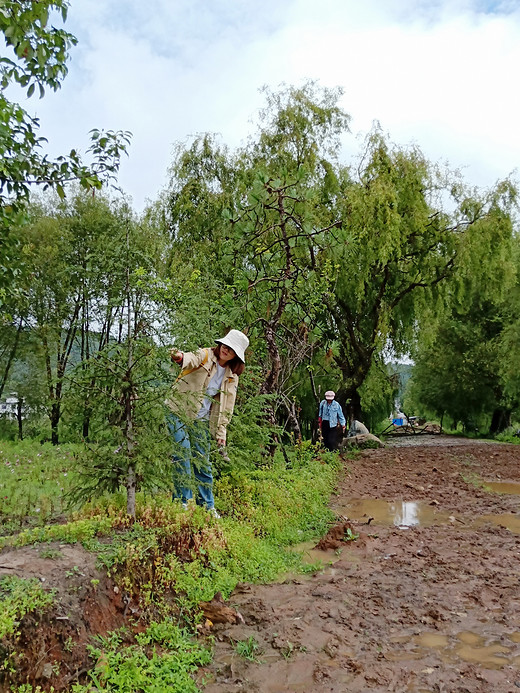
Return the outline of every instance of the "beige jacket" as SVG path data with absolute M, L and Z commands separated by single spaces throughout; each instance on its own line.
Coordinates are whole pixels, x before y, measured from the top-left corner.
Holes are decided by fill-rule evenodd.
M 166 405 L 175 413 L 194 420 L 202 405 L 207 386 L 212 376 L 216 373 L 217 359 L 211 348 L 202 348 L 194 352 L 184 352 L 181 372 L 174 385 L 171 398 L 166 400 Z M 217 439 L 226 440 L 226 430 L 233 412 L 238 384 L 238 376 L 232 373 L 230 367 L 226 368 L 220 392 L 215 396 L 210 415 L 210 432 Z

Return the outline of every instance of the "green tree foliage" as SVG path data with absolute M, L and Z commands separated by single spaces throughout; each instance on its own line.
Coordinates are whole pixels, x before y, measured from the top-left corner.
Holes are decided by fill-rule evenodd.
M 28 379 L 27 386 L 37 391 L 36 384 L 44 379 L 46 388 L 45 407 L 49 418 L 52 442 L 57 443 L 65 430 L 65 437 L 85 440 L 87 448 L 81 459 L 80 483 L 71 492 L 72 501 L 83 500 L 123 486 L 127 488 L 130 514 L 135 510 L 135 490 L 170 486 L 170 443 L 165 431 L 163 403 L 171 375 L 163 366 L 165 355 L 160 345 L 171 340 L 168 318 L 173 299 L 171 283 L 160 280 L 166 249 L 163 229 L 152 215 L 137 220 L 126 203 L 88 195 L 78 190 L 75 195 L 61 202 L 57 196 L 45 198 L 30 208 L 30 222 L 19 231 L 28 279 L 16 302 L 12 295 L 13 324 L 6 339 L 4 356 L 7 387 L 14 388 L 21 397 L 27 388 L 16 376 L 24 368 Z M 18 359 L 7 376 L 7 367 L 18 336 Z M 28 357 L 24 345 L 29 339 L 34 359 Z
M 66 0 L 0 0 L 0 31 L 3 35 L 8 54 L 0 57 L 0 155 L 2 162 L 0 173 L 0 307 L 9 292 L 14 290 L 13 284 L 20 271 L 21 256 L 16 231 L 26 221 L 26 208 L 31 187 L 35 185 L 55 189 L 62 198 L 65 184 L 76 179 L 85 188 L 100 188 L 104 180 L 112 179 L 117 172 L 121 154 L 126 151 L 130 133 L 92 130 L 92 144 L 89 150 L 93 160 L 90 166 L 83 164 L 76 150 L 52 160 L 41 151 L 46 139 L 38 135 L 39 121 L 30 117 L 24 109 L 6 95 L 15 84 L 25 90 L 28 98 L 37 91 L 42 98 L 46 88 L 57 90 L 67 73 L 67 64 L 70 49 L 77 42 L 74 37 L 62 29 L 55 28 L 51 22 L 59 17 L 65 22 L 69 4 Z
M 506 286 L 504 294 L 504 303 L 502 311 L 504 323 L 499 350 L 499 369 L 502 381 L 504 395 L 509 401 L 513 409 L 517 411 L 520 404 L 520 371 L 518 367 L 520 360 L 520 238 L 517 232 L 514 238 L 512 252 L 512 261 L 516 270 L 515 280 L 510 287 Z
M 105 318 L 97 350 L 84 350 L 82 359 L 71 376 L 78 399 L 76 414 L 83 418 L 83 432 L 86 416 L 89 422 L 89 450 L 82 460 L 80 482 L 70 495 L 73 501 L 85 500 L 125 486 L 127 494 L 127 513 L 135 516 L 135 496 L 137 489 L 153 489 L 169 487 L 171 480 L 171 447 L 164 425 L 164 402 L 172 377 L 163 366 L 168 357 L 160 342 L 168 332 L 166 321 L 172 296 L 169 284 L 162 281 L 158 271 L 162 254 L 161 232 L 145 222 L 133 219 L 128 208 L 123 206 L 115 217 L 116 223 L 110 227 L 111 239 L 105 238 L 114 252 L 105 262 L 104 271 L 110 275 L 108 300 L 99 316 Z M 96 299 L 100 300 L 98 273 Z
M 47 405 L 52 434 L 52 443 L 58 444 L 58 429 L 62 412 L 62 400 L 66 373 L 80 322 L 81 300 L 73 255 L 73 239 L 68 228 L 58 217 L 46 214 L 44 210 L 34 208 L 32 222 L 24 227 L 22 236 L 26 261 L 31 265 L 31 282 L 27 289 L 27 297 L 29 306 L 27 321 L 38 341 L 40 351 L 44 364 L 48 400 Z
M 211 257 L 209 272 L 220 281 L 223 293 L 214 300 L 215 311 L 228 316 L 228 324 L 248 325 L 254 351 L 263 367 L 262 394 L 276 394 L 275 404 L 286 411 L 292 426 L 299 435 L 299 422 L 289 381 L 296 367 L 312 354 L 316 309 L 329 282 L 331 271 L 326 262 L 320 267 L 316 256 L 334 222 L 324 201 L 329 193 L 331 163 L 339 148 L 339 135 L 347 127 L 348 117 L 336 104 L 340 92 L 319 89 L 312 83 L 300 89 L 288 88 L 276 93 L 267 92 L 267 108 L 261 113 L 258 135 L 250 144 L 233 154 L 207 136 L 199 138 L 189 147 L 179 151 L 172 172 L 172 180 L 168 203 L 176 242 L 187 248 L 193 262 L 195 257 Z M 206 259 L 198 264 L 202 279 L 208 272 L 208 264 Z
M 499 266 L 511 234 L 511 208 L 516 193 L 509 182 L 501 183 L 488 192 L 468 191 L 455 175 L 432 166 L 417 148 L 407 149 L 390 145 L 377 128 L 369 137 L 359 162 L 337 199 L 337 208 L 341 221 L 336 238 L 329 248 L 338 266 L 336 284 L 326 298 L 331 336 L 338 341 L 338 349 L 335 358 L 343 376 L 339 396 L 340 401 L 349 401 L 350 416 L 362 418 L 361 389 L 372 367 L 382 368 L 388 353 L 404 354 L 408 351 L 422 313 L 429 306 L 443 307 L 445 287 L 456 277 L 461 294 L 465 291 L 464 284 L 480 262 L 480 272 Z
M 460 421 L 466 429 L 486 414 L 490 420 L 493 412 L 505 404 L 499 373 L 499 347 L 503 321 L 497 310 L 497 306 L 489 302 L 476 302 L 453 310 L 450 315 L 444 317 L 418 350 L 405 406 L 421 412 L 430 412 L 441 418 L 445 415 L 451 417 L 454 429 Z
M 479 420 L 492 433 L 498 433 L 510 424 L 511 414 L 518 408 L 520 401 L 516 363 L 518 352 L 519 277 L 518 268 L 518 236 L 513 236 L 510 243 L 500 243 L 507 251 L 489 278 L 490 263 L 481 256 L 481 266 L 472 268 L 463 279 L 464 291 L 453 291 L 447 310 L 435 315 L 430 313 L 420 335 L 414 357 L 415 363 L 411 384 L 407 394 L 409 406 L 428 411 L 440 417 L 445 414 L 451 417 L 454 427 L 460 420 L 465 428 Z
M 351 417 L 363 419 L 362 393 L 371 411 L 382 410 L 376 392 L 386 404 L 393 390 L 391 382 L 383 386 L 388 358 L 408 353 L 424 311 L 430 306 L 444 307 L 448 286 L 461 297 L 470 295 L 476 279 L 496 284 L 495 269 L 502 265 L 511 233 L 511 212 L 517 192 L 508 180 L 487 191 L 469 190 L 457 174 L 432 165 L 417 147 L 396 147 L 377 128 L 369 135 L 357 162 L 349 166 L 339 161 L 341 139 L 348 131 L 348 115 L 338 106 L 341 93 L 308 83 L 301 88 L 286 87 L 276 93 L 266 92 L 266 109 L 261 112 L 258 131 L 246 145 L 232 153 L 209 136 L 200 137 L 191 145 L 177 150 L 167 202 L 175 250 L 179 244 L 196 266 L 203 285 L 208 274 L 220 283 L 220 291 L 210 293 L 216 315 L 227 316 L 230 324 L 246 323 L 265 377 L 260 391 L 276 394 L 276 409 L 284 408 L 294 430 L 299 431 L 298 408 L 293 394 L 300 388 L 295 372 L 306 379 L 311 362 L 336 378 L 334 388 Z M 325 369 L 326 354 L 332 354 L 333 364 Z M 310 381 L 307 386 L 316 401 L 318 394 Z
M 125 278 L 120 269 L 128 211 L 125 207 L 102 197 L 94 198 L 78 191 L 74 196 L 61 202 L 57 196 L 48 196 L 28 209 L 28 223 L 18 232 L 24 257 L 24 270 L 17 294 L 11 296 L 10 305 L 13 327 L 6 331 L 11 335 L 9 357 L 14 353 L 19 326 L 31 341 L 36 363 L 40 363 L 41 375 L 32 372 L 31 380 L 34 384 L 44 378 L 47 390 L 46 405 L 50 423 L 52 441 L 57 444 L 63 412 L 63 401 L 67 391 L 69 369 L 81 361 L 85 362 L 121 332 L 122 317 L 120 299 L 124 286 Z M 87 399 L 82 399 L 82 436 L 88 438 L 90 411 Z M 153 247 L 151 235 L 148 240 L 149 248 Z M 25 358 L 22 351 L 18 357 Z

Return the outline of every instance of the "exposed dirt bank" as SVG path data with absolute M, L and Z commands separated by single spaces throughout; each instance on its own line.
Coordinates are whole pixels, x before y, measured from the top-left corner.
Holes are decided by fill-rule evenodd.
M 348 467 L 331 505 L 339 517 L 335 536 L 330 535 L 332 548 L 318 554 L 328 565 L 311 578 L 288 579 L 284 584 L 264 586 L 243 585 L 236 589 L 229 602 L 244 616 L 245 624 L 215 626 L 216 644 L 215 661 L 199 678 L 210 677 L 205 693 L 358 692 L 512 693 L 520 687 L 520 446 L 483 443 L 437 436 L 398 439 L 385 449 L 366 451 Z M 250 661 L 236 654 L 239 642 L 243 651 L 256 661 Z M 354 534 L 359 534 L 357 541 L 346 541 Z M 496 484 L 483 489 L 482 481 Z
M 11 642 L 0 642 L 0 661 L 4 664 L 0 669 L 0 693 L 11 691 L 14 684 L 28 683 L 46 690 L 65 691 L 93 665 L 87 649 L 94 635 L 103 634 L 116 630 L 123 625 L 128 606 L 117 587 L 96 566 L 96 557 L 78 545 L 61 545 L 57 543 L 47 543 L 42 546 L 32 546 L 14 549 L 5 549 L 0 554 L 0 576 L 13 575 L 27 579 L 38 579 L 45 588 L 53 591 L 55 606 L 40 616 L 30 613 L 23 618 L 17 630 L 19 634 L 14 649 Z

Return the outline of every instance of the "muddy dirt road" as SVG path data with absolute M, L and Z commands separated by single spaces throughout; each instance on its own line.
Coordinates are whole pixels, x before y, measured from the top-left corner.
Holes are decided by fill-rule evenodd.
M 243 615 L 245 624 L 216 627 L 215 661 L 203 674 L 208 681 L 206 693 L 359 692 L 512 693 L 520 690 L 520 446 L 485 443 L 425 436 L 400 440 L 382 450 L 368 450 L 357 459 L 349 462 L 331 506 L 338 515 L 339 541 L 329 541 L 330 549 L 308 550 L 309 559 L 321 559 L 325 567 L 310 578 L 288 578 L 283 584 L 264 586 L 240 585 L 229 600 Z M 252 661 L 237 655 L 237 642 Z M 345 541 L 352 533 L 360 535 L 356 541 Z

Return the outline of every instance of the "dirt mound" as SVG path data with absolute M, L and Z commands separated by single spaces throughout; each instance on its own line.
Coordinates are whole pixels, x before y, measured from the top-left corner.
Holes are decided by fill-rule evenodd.
M 318 543 L 315 548 L 319 550 L 327 551 L 331 549 L 334 550 L 345 547 L 346 543 L 359 539 L 359 535 L 353 525 L 349 522 L 341 522 L 330 529 L 327 533 Z
M 39 616 L 33 613 L 27 614 L 20 622 L 15 639 L 10 641 L 3 639 L 0 649 L 3 659 L 11 664 L 12 672 L 3 670 L 0 674 L 0 691 L 8 693 L 14 684 L 28 683 L 34 686 L 39 685 L 45 690 L 65 691 L 92 666 L 86 646 L 92 643 L 92 635 L 103 635 L 122 626 L 125 621 L 129 605 L 113 582 L 96 568 L 94 556 L 79 545 L 64 545 L 53 543 L 43 546 L 4 550 L 0 555 L 0 576 L 13 575 L 25 578 L 37 578 L 45 588 L 54 593 L 53 605 Z

